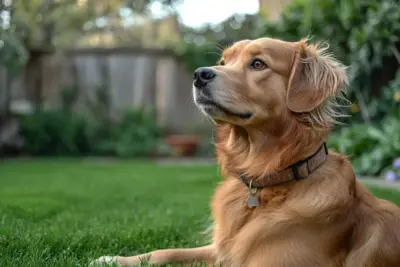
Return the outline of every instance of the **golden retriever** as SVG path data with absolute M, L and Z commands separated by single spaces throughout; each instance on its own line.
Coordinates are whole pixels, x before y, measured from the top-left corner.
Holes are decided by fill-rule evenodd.
M 97 262 L 114 262 L 121 266 L 134 266 L 140 264 L 141 259 L 150 258 L 149 263 L 158 265 L 171 263 L 186 264 L 201 262 L 229 267 L 391 267 L 400 267 L 400 209 L 390 202 L 376 198 L 361 184 L 356 180 L 351 164 L 345 156 L 325 149 L 324 144 L 339 114 L 334 110 L 341 91 L 348 83 L 345 67 L 328 54 L 324 47 L 311 44 L 306 40 L 291 42 L 267 38 L 254 40 L 242 40 L 225 50 L 217 66 L 199 68 L 195 73 L 193 91 L 195 103 L 201 111 L 215 122 L 216 132 L 216 149 L 219 163 L 224 179 L 216 190 L 212 203 L 214 226 L 212 243 L 208 246 L 197 248 L 160 250 L 132 257 L 102 257 Z

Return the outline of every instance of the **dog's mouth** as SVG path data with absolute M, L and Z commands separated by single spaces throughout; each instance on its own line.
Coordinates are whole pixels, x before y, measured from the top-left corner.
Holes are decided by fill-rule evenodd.
M 198 101 L 197 99 L 197 104 L 202 106 L 206 111 L 208 107 L 209 108 L 216 108 L 223 112 L 224 113 L 230 116 L 238 117 L 242 119 L 249 119 L 252 115 L 252 113 L 250 112 L 246 112 L 242 113 L 234 112 L 228 109 L 216 102 L 212 100 L 208 99 L 199 99 Z

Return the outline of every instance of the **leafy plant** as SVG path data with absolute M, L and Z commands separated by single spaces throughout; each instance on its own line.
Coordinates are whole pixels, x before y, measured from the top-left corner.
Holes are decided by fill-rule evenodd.
M 125 113 L 117 127 L 115 139 L 116 140 L 115 147 L 116 156 L 117 155 L 121 157 L 150 156 L 157 150 L 161 135 L 161 131 L 156 122 L 155 114 L 146 110 L 133 110 Z
M 342 128 L 339 132 L 332 134 L 329 142 L 329 146 L 349 156 L 357 173 L 368 175 L 379 175 L 389 167 L 393 159 L 398 155 L 400 155 L 400 119 L 396 116 L 389 116 L 380 123 L 374 125 L 356 124 L 350 127 Z
M 153 114 L 143 110 L 135 110 L 124 113 L 121 120 L 111 122 L 111 124 L 103 125 L 101 121 L 88 120 L 88 116 L 78 115 L 65 109 L 57 110 L 39 110 L 32 114 L 26 116 L 21 119 L 21 127 L 25 142 L 25 151 L 32 155 L 49 156 L 53 155 L 64 156 L 82 156 L 87 155 L 128 157 L 151 156 L 157 149 L 161 135 L 161 131 L 157 124 Z M 92 131 L 109 128 L 107 134 L 99 132 L 95 137 Z
M 383 87 L 381 97 L 377 98 L 373 98 L 367 105 L 371 117 L 373 121 L 380 121 L 386 114 L 394 116 L 400 114 L 400 70 L 398 70 L 395 79 L 392 80 L 387 86 Z
M 21 119 L 21 128 L 24 140 L 25 151 L 33 155 L 45 156 L 54 155 L 61 155 L 65 156 L 86 154 L 89 149 L 89 145 L 85 137 L 85 121 L 82 116 L 75 115 L 67 111 L 63 110 L 48 111 L 44 110 L 39 110 L 31 114 L 26 116 Z
M 88 103 L 86 111 L 74 112 L 73 107 L 76 100 L 78 88 L 70 85 L 62 87 L 62 104 L 59 109 L 51 110 L 38 110 L 34 113 L 24 117 L 21 120 L 22 133 L 25 139 L 25 151 L 33 155 L 39 155 L 82 156 L 86 155 L 103 156 L 114 156 L 125 157 L 148 156 L 155 152 L 159 143 L 159 139 L 161 135 L 161 131 L 156 122 L 156 118 L 154 113 L 146 110 L 132 110 L 124 112 L 120 119 L 112 118 L 110 114 L 110 103 L 106 87 L 99 87 L 93 100 Z
M 111 118 L 110 111 L 110 99 L 107 86 L 98 86 L 95 91 L 95 95 L 87 103 L 86 118 L 87 116 L 87 124 L 85 130 L 85 134 L 90 143 L 91 150 L 91 154 L 95 155 L 110 156 L 115 154 L 115 142 L 114 138 L 117 126 L 116 121 Z

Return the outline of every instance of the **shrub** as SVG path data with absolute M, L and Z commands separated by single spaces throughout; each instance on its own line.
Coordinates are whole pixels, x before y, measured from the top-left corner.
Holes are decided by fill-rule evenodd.
M 92 149 L 91 153 L 94 155 L 113 156 L 125 157 L 150 156 L 156 149 L 161 134 L 161 130 L 156 123 L 156 114 L 151 111 L 143 109 L 129 110 L 123 113 L 120 119 L 113 119 L 110 114 L 110 102 L 107 87 L 101 86 L 97 88 L 95 98 L 88 102 L 88 120 L 86 130 L 86 137 L 89 141 Z
M 39 110 L 31 114 L 21 118 L 21 129 L 24 140 L 24 148 L 27 153 L 34 155 L 46 156 L 53 155 L 79 155 L 88 153 L 90 149 L 86 138 L 85 137 L 85 119 L 81 116 L 75 115 L 66 110 L 61 109 L 53 111 Z
M 95 89 L 95 93 L 93 97 L 88 99 L 86 103 L 86 110 L 84 110 L 86 118 L 85 136 L 87 139 L 91 147 L 90 154 L 98 156 L 111 156 L 115 155 L 115 149 L 114 138 L 117 125 L 117 121 L 112 119 L 110 109 L 111 104 L 107 86 L 99 86 Z
M 154 113 L 146 110 L 133 110 L 125 113 L 117 127 L 115 134 L 115 152 L 117 156 L 123 157 L 152 156 L 158 147 L 161 135 L 161 131 L 156 122 L 156 118 Z
M 400 155 L 400 119 L 396 116 L 389 116 L 380 123 L 372 125 L 360 124 L 356 124 L 350 127 L 343 128 L 338 132 L 331 135 L 329 142 L 329 146 L 349 156 L 357 173 L 365 175 L 378 175 L 390 167 L 393 160 L 396 156 Z
M 121 120 L 110 121 L 96 120 L 87 116 L 76 114 L 67 109 L 61 109 L 57 110 L 40 110 L 30 115 L 25 116 L 21 120 L 22 133 L 25 141 L 25 151 L 31 155 L 48 156 L 85 156 L 83 155 L 104 156 L 134 157 L 141 156 L 151 156 L 157 148 L 161 134 L 161 131 L 156 122 L 154 114 L 143 110 L 135 110 L 124 113 Z
M 381 97 L 371 99 L 371 101 L 367 104 L 369 115 L 374 121 L 379 121 L 387 115 L 394 116 L 400 114 L 400 70 L 398 70 L 395 79 L 389 82 L 387 86 L 383 87 Z

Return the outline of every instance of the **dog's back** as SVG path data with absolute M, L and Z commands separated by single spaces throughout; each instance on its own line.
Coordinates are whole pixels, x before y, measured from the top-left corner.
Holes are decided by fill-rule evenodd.
M 395 267 L 400 266 L 400 209 L 392 203 L 385 200 L 379 199 L 374 196 L 361 184 L 357 181 L 356 186 L 356 199 L 358 203 L 357 207 L 354 211 L 356 220 L 354 229 L 351 240 L 351 249 L 346 261 L 346 266 L 381 267 Z

